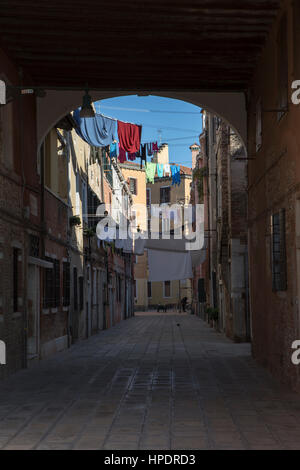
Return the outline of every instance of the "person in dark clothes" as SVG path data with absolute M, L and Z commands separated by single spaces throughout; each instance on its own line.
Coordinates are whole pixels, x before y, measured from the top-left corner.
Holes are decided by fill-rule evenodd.
M 183 311 L 184 312 L 186 311 L 187 297 L 183 297 L 185 298 L 182 298 L 181 303 Z

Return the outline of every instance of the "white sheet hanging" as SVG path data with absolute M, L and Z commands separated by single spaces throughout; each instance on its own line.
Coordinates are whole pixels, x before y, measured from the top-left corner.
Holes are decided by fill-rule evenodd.
M 189 252 L 180 252 L 156 250 L 148 249 L 148 261 L 149 273 L 148 280 L 152 282 L 161 281 L 183 280 L 188 279 L 193 277 L 192 264 L 191 256 Z

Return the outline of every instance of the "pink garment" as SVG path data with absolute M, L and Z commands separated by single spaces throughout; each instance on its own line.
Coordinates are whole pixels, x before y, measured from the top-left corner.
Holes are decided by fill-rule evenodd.
M 119 145 L 119 152 L 118 161 L 119 159 L 120 163 L 124 163 L 126 160 L 126 153 L 124 149 L 120 147 L 120 142 Z
M 152 144 L 152 150 L 154 151 L 158 151 L 158 146 L 157 142 L 153 143 Z
M 118 134 L 120 146 L 124 150 L 129 153 L 135 153 L 139 151 L 141 139 L 141 135 L 142 127 L 134 124 L 126 123 L 121 121 L 117 121 L 118 125 Z
M 128 153 L 128 160 L 131 160 L 132 161 L 136 159 L 136 153 Z

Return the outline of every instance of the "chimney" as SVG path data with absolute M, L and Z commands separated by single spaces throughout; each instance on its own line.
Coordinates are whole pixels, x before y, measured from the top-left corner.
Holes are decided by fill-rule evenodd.
M 192 168 L 193 170 L 196 166 L 197 156 L 200 152 L 200 146 L 197 144 L 195 143 L 189 147 L 192 153 Z

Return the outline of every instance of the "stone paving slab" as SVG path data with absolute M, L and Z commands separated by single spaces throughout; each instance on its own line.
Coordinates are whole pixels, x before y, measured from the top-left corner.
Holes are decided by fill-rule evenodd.
M 68 350 L 57 354 L 17 373 L 0 383 L 0 449 L 125 449 L 187 450 L 202 449 L 300 449 L 300 396 L 288 390 L 277 382 L 251 358 L 249 344 L 234 344 L 194 316 L 176 312 L 159 313 L 155 312 L 138 312 L 136 316 L 73 346 Z

